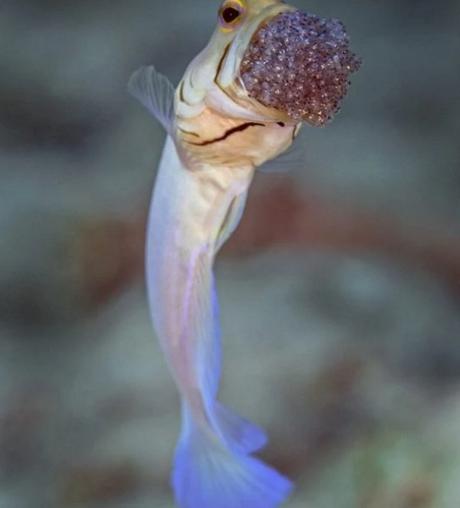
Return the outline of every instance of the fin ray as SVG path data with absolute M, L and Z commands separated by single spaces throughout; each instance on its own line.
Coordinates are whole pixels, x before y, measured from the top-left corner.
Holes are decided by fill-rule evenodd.
M 173 85 L 164 75 L 160 73 L 152 66 L 145 66 L 134 72 L 128 83 L 128 90 L 131 95 L 141 102 L 162 125 L 170 134 L 174 119 L 174 100 L 175 90 Z
M 235 452 L 229 448 L 208 428 L 198 427 L 189 416 L 176 450 L 172 481 L 178 506 L 186 508 L 276 508 L 289 494 L 292 488 L 291 482 L 279 473 L 256 458 Z

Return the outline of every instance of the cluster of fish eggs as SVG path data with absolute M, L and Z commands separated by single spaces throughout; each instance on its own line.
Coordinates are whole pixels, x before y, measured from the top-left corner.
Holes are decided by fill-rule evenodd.
M 323 18 L 298 11 L 290 11 L 278 15 L 259 29 L 253 37 L 243 57 L 240 69 L 240 75 L 248 95 L 266 106 L 275 108 L 284 112 L 295 121 L 303 120 L 315 126 L 322 126 L 337 112 L 349 86 L 349 75 L 358 70 L 361 61 L 349 50 L 349 40 L 344 26 L 339 20 Z

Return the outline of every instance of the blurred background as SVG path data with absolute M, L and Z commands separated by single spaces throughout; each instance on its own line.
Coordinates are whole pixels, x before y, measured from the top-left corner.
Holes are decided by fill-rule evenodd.
M 337 120 L 323 129 L 305 128 L 300 138 L 305 161 L 284 174 L 259 174 L 254 182 L 244 220 L 220 256 L 216 268 L 220 297 L 225 354 L 222 400 L 267 428 L 272 441 L 263 456 L 295 480 L 297 488 L 286 508 L 458 508 L 460 495 L 460 94 L 459 0 L 297 1 L 295 5 L 307 11 L 344 20 L 352 39 L 352 47 L 364 60 Z M 173 508 L 168 482 L 171 457 L 179 429 L 179 401 L 150 325 L 143 279 L 144 222 L 165 133 L 125 92 L 127 79 L 138 66 L 153 63 L 176 84 L 190 59 L 204 46 L 216 23 L 217 0 L 78 0 L 71 2 L 1 0 L 0 11 L 0 508 Z

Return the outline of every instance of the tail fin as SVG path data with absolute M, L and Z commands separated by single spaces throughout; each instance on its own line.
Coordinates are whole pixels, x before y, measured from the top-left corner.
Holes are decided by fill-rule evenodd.
M 177 503 L 180 508 L 276 508 L 289 494 L 292 487 L 290 481 L 259 460 L 234 450 L 221 440 L 211 429 L 198 427 L 190 418 L 186 418 L 186 423 L 176 451 L 172 481 Z

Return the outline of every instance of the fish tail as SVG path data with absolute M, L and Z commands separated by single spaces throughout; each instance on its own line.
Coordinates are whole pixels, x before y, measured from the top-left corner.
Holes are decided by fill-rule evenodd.
M 284 501 L 291 491 L 292 486 L 289 480 L 259 460 L 232 447 L 207 425 L 201 425 L 193 420 L 191 413 L 185 408 L 182 433 L 176 450 L 172 481 L 177 503 L 180 508 L 274 508 Z

